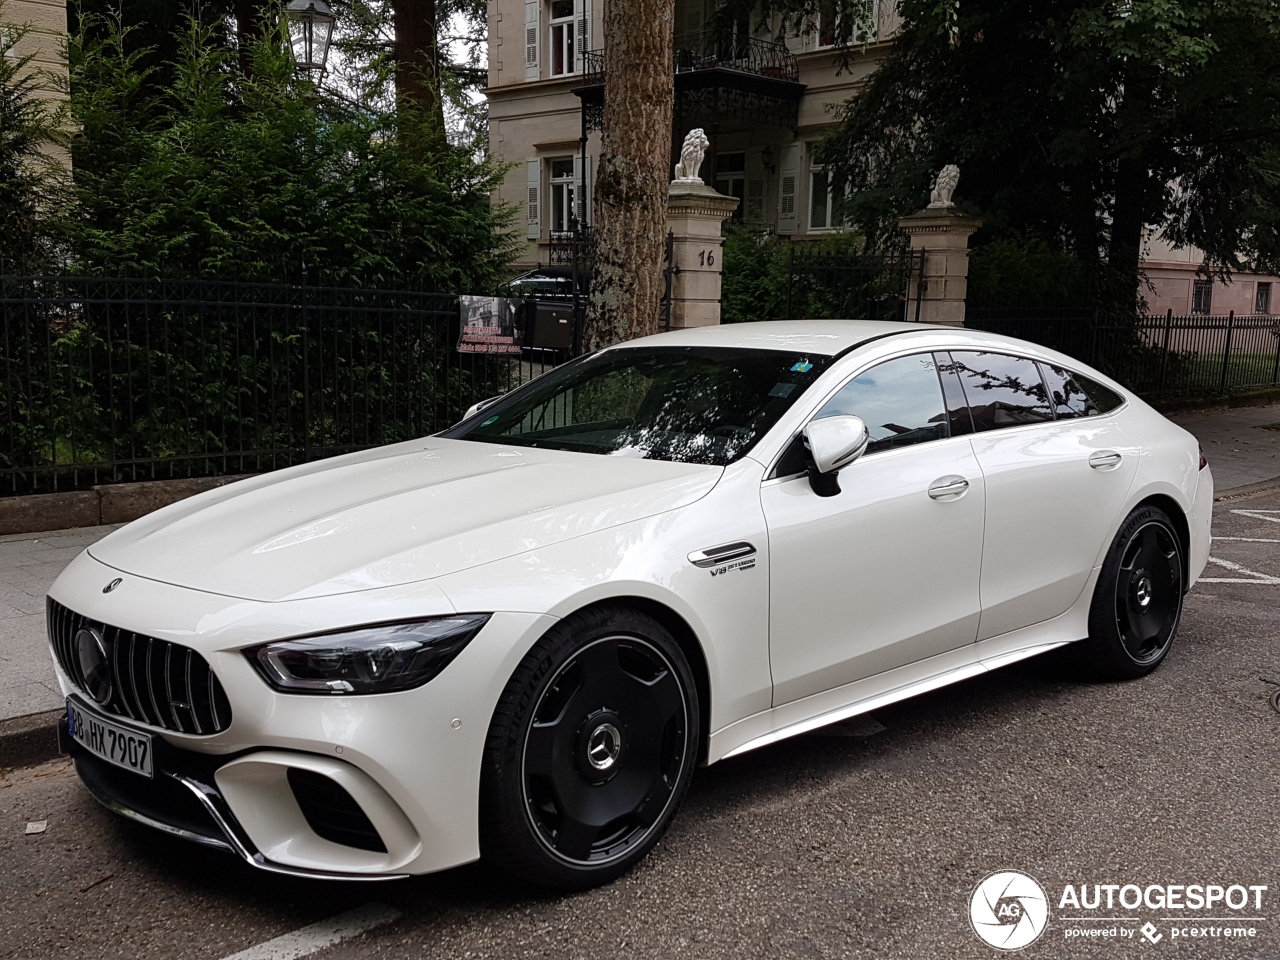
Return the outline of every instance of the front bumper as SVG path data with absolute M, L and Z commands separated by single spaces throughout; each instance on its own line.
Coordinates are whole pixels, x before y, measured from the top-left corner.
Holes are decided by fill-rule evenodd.
M 255 846 L 215 784 L 218 760 L 189 752 L 177 750 L 158 738 L 153 741 L 155 747 L 154 780 L 148 780 L 115 766 L 89 753 L 68 735 L 65 715 L 61 721 L 61 740 L 68 745 L 77 773 L 90 794 L 107 809 L 134 821 L 176 837 L 236 855 L 255 868 L 286 875 L 311 879 L 376 880 L 404 878 L 406 873 L 361 873 L 329 872 L 280 863 L 267 858 Z
M 304 876 L 378 879 L 447 869 L 479 858 L 479 783 L 484 744 L 494 707 L 521 658 L 556 619 L 539 613 L 497 613 L 444 671 L 422 687 L 397 693 L 356 696 L 289 695 L 271 690 L 241 652 L 261 642 L 348 626 L 457 612 L 440 593 L 425 583 L 373 591 L 363 595 L 261 603 L 222 597 L 128 575 L 120 587 L 105 595 L 101 585 L 122 574 L 83 554 L 66 569 L 49 593 L 56 602 L 93 620 L 190 648 L 202 655 L 224 689 L 231 708 L 231 725 L 217 734 L 200 736 L 159 729 L 115 714 L 112 720 L 153 736 L 156 767 L 152 781 L 80 754 L 76 764 L 92 794 L 115 811 L 179 837 L 232 851 L 254 866 Z M 374 825 L 382 851 L 337 842 L 318 833 L 298 804 L 297 777 L 332 780 Z M 61 688 L 67 696 L 83 695 L 55 662 Z

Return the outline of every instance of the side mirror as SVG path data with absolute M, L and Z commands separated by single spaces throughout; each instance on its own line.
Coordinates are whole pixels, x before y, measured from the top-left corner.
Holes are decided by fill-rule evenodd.
M 836 475 L 837 471 L 851 463 L 864 453 L 869 442 L 869 431 L 860 417 L 849 415 L 840 415 L 811 421 L 802 432 L 802 439 L 812 459 L 812 466 L 809 472 L 810 484 L 819 496 L 832 496 L 840 491 Z
M 472 405 L 466 412 L 463 419 L 467 419 L 497 402 L 501 398 L 500 396 L 486 399 Z

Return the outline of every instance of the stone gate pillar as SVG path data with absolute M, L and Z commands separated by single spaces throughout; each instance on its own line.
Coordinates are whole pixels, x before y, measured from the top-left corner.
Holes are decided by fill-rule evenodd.
M 672 277 L 671 329 L 719 324 L 721 307 L 722 224 L 737 208 L 739 199 L 721 194 L 700 182 L 673 181 L 670 187 L 668 206 L 668 227 L 674 236 L 671 267 L 679 269 Z
M 900 219 L 899 226 L 909 236 L 912 252 L 925 251 L 924 268 L 921 276 L 910 281 L 908 319 L 916 319 L 914 305 L 916 297 L 920 298 L 919 321 L 959 326 L 964 326 L 969 262 L 968 239 L 983 224 L 980 219 L 964 215 L 950 206 L 934 206 Z

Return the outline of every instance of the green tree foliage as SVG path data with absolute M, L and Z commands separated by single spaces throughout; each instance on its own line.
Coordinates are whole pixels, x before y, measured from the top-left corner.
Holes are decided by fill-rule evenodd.
M 30 264 L 45 269 L 57 261 L 59 251 L 54 224 L 62 209 L 65 193 L 65 171 L 54 152 L 64 140 L 64 115 L 40 89 L 42 78 L 23 42 L 29 34 L 24 26 L 2 25 L 0 29 L 0 274 L 16 272 Z M 0 16 L 5 6 L 0 1 Z
M 1205 250 L 1207 267 L 1221 272 L 1280 267 L 1280 71 L 1276 71 L 1280 8 L 1269 0 L 1073 0 L 1051 4 L 1025 0 L 903 0 L 904 29 L 883 65 L 840 112 L 841 127 L 826 143 L 826 155 L 850 191 L 849 214 L 868 235 L 884 237 L 899 217 L 924 205 L 931 177 L 946 163 L 958 163 L 963 174 L 956 202 L 986 220 L 985 238 L 1030 238 L 1122 278 L 1121 295 L 1133 297 L 1146 230 Z M 812 6 L 811 0 L 775 0 L 785 6 Z
M 348 286 L 407 286 L 443 290 L 488 289 L 514 250 L 509 210 L 490 208 L 489 196 L 502 170 L 467 147 L 428 148 L 404 131 L 414 129 L 413 104 L 368 105 L 320 92 L 296 76 L 279 28 L 254 41 L 247 74 L 221 20 L 208 23 L 189 17 L 183 22 L 173 63 L 163 71 L 151 62 L 153 51 L 133 45 L 119 18 L 88 16 L 70 45 L 73 115 L 80 128 L 72 144 L 79 215 L 70 227 L 81 270 L 268 281 L 298 280 Z
M 902 319 L 902 262 L 892 255 L 887 258 L 867 249 L 862 237 L 852 233 L 835 234 L 821 243 L 794 240 L 735 226 L 726 232 L 723 250 L 721 319 L 724 323 L 802 318 Z

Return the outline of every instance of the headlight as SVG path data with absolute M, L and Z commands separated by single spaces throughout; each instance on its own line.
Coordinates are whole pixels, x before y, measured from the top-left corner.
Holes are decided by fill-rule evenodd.
M 364 694 L 393 692 L 421 686 L 440 673 L 488 621 L 490 614 L 466 614 L 406 623 L 396 623 L 354 629 L 331 634 L 274 642 L 243 651 L 271 687 L 284 692 L 322 694 Z

